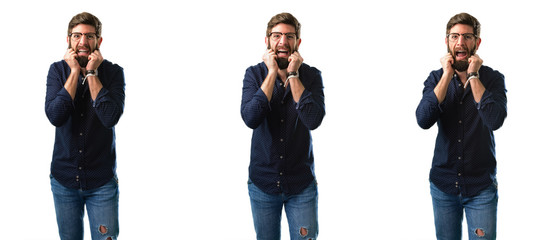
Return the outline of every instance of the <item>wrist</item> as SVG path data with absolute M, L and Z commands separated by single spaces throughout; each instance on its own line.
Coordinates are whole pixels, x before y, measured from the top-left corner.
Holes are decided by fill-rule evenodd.
M 479 80 L 479 73 L 477 72 L 469 72 L 467 75 L 467 80 L 473 79 L 474 78 L 478 78 Z

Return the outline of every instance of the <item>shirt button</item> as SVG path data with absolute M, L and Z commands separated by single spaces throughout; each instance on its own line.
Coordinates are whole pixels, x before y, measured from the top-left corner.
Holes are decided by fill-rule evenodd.
M 462 124 L 462 122 L 463 121 L 459 120 L 459 124 Z
M 458 139 L 458 142 L 461 143 L 461 139 Z
M 281 104 L 284 104 L 284 101 L 281 101 Z
M 84 151 L 80 149 L 79 152 L 80 153 L 82 153 Z
M 283 142 L 285 140 L 282 138 L 281 137 L 280 142 Z
M 80 170 L 82 170 L 82 167 L 77 168 Z
M 284 121 L 284 119 L 281 119 L 281 123 L 285 122 Z
M 464 103 L 462 101 L 458 103 L 462 105 Z
M 280 176 L 284 175 L 282 174 L 284 173 L 280 172 Z
M 79 115 L 82 117 L 85 115 L 82 113 Z
M 461 176 L 463 174 L 459 173 L 458 172 L 458 176 Z
M 283 159 L 284 158 L 282 154 L 280 157 L 280 159 Z
M 83 136 L 83 133 L 80 132 L 79 135 L 82 136 Z
M 459 155 L 458 159 L 461 160 L 461 157 Z

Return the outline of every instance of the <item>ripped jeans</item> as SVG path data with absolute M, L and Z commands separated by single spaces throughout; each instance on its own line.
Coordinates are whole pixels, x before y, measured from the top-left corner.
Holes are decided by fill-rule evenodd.
M 433 202 L 434 216 L 437 240 L 460 240 L 462 235 L 462 231 L 463 209 L 466 214 L 468 229 L 468 235 L 470 240 L 475 239 L 496 239 L 496 231 L 497 211 L 498 195 L 497 184 L 495 183 L 483 190 L 478 195 L 471 197 L 463 197 L 460 195 L 452 195 L 442 192 L 431 182 L 430 187 Z
M 83 222 L 84 214 L 84 204 L 87 209 L 92 240 L 116 240 L 119 232 L 118 217 L 118 200 L 119 196 L 118 183 L 116 177 L 106 184 L 98 188 L 89 190 L 82 190 L 66 188 L 51 176 L 51 188 L 53 193 L 55 209 L 60 238 L 62 240 L 82 240 L 84 233 L 84 226 Z
M 248 186 L 256 235 L 258 240 L 280 240 L 281 236 L 281 225 L 282 209 L 284 205 L 289 226 L 290 236 L 290 240 L 316 240 L 318 233 L 318 194 L 316 181 L 314 181 L 305 189 L 300 193 L 296 195 L 279 194 L 273 195 L 265 193 L 254 185 L 251 181 L 248 181 Z

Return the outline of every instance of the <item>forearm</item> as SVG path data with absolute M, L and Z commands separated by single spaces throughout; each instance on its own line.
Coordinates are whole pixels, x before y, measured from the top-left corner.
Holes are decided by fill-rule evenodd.
M 64 85 L 65 90 L 66 89 L 70 96 L 72 100 L 75 99 L 80 71 L 79 69 L 72 69 L 72 70 L 67 80 Z
M 435 87 L 433 91 L 434 91 L 436 98 L 437 96 L 438 103 L 442 103 L 444 100 L 446 96 L 447 90 L 453 76 L 453 74 L 445 73 L 444 72 L 440 80 Z
M 91 98 L 94 101 L 97 97 L 103 86 L 98 76 L 88 76 L 86 80 L 89 87 Z
M 304 86 L 299 78 L 300 77 L 293 77 L 288 80 L 290 85 L 292 95 L 295 102 L 299 102 L 302 95 L 305 89 L 305 86 Z
M 486 90 L 484 86 L 481 82 L 479 78 L 471 78 L 469 81 L 469 83 L 471 87 L 471 89 L 475 102 L 479 103 L 480 102 L 485 91 Z
M 261 86 L 261 90 L 263 91 L 267 98 L 269 103 L 272 98 L 273 91 L 277 75 L 277 73 L 272 71 L 269 71 Z

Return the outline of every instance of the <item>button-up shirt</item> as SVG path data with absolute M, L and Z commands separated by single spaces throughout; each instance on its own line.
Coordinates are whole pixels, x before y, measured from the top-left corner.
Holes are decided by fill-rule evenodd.
M 51 123 L 56 126 L 55 141 L 51 166 L 51 173 L 54 178 L 65 187 L 84 190 L 96 188 L 103 185 L 112 179 L 116 173 L 115 133 L 114 128 L 123 112 L 125 95 L 125 84 L 123 71 L 121 67 L 106 60 L 98 67 L 98 77 L 103 86 L 93 102 L 87 81 L 82 85 L 83 76 L 80 74 L 74 101 L 64 87 L 71 71 L 67 63 L 63 60 L 51 65 L 48 73 L 45 109 L 46 114 Z
M 249 178 L 258 188 L 267 193 L 273 194 L 278 193 L 298 194 L 315 179 L 314 168 L 314 160 L 311 135 L 310 130 L 316 129 L 321 123 L 325 114 L 325 108 L 322 77 L 320 71 L 306 64 L 302 64 L 299 70 L 299 78 L 305 88 L 299 102 L 295 102 L 291 93 L 291 85 L 285 88 L 282 80 L 277 77 L 270 102 L 261 88 L 261 86 L 269 71 L 263 62 L 253 66 L 249 67 L 246 71 L 243 83 L 243 92 L 241 106 L 241 115 L 246 125 L 253 129 L 250 164 L 249 169 Z
M 429 129 L 437 121 L 438 131 L 430 176 L 430 180 L 443 192 L 456 195 L 460 194 L 467 197 L 476 195 L 482 190 L 495 182 L 496 170 L 495 143 L 493 131 L 501 127 L 507 115 L 507 102 L 504 75 L 486 66 L 482 66 L 479 71 L 479 79 L 486 89 L 479 103 L 474 100 L 470 85 L 465 89 L 458 76 L 454 75 L 448 87 L 444 101 L 440 105 L 433 90 L 443 75 L 443 69 L 431 72 L 424 84 L 423 96 L 416 111 L 416 115 L 419 126 L 424 129 Z

